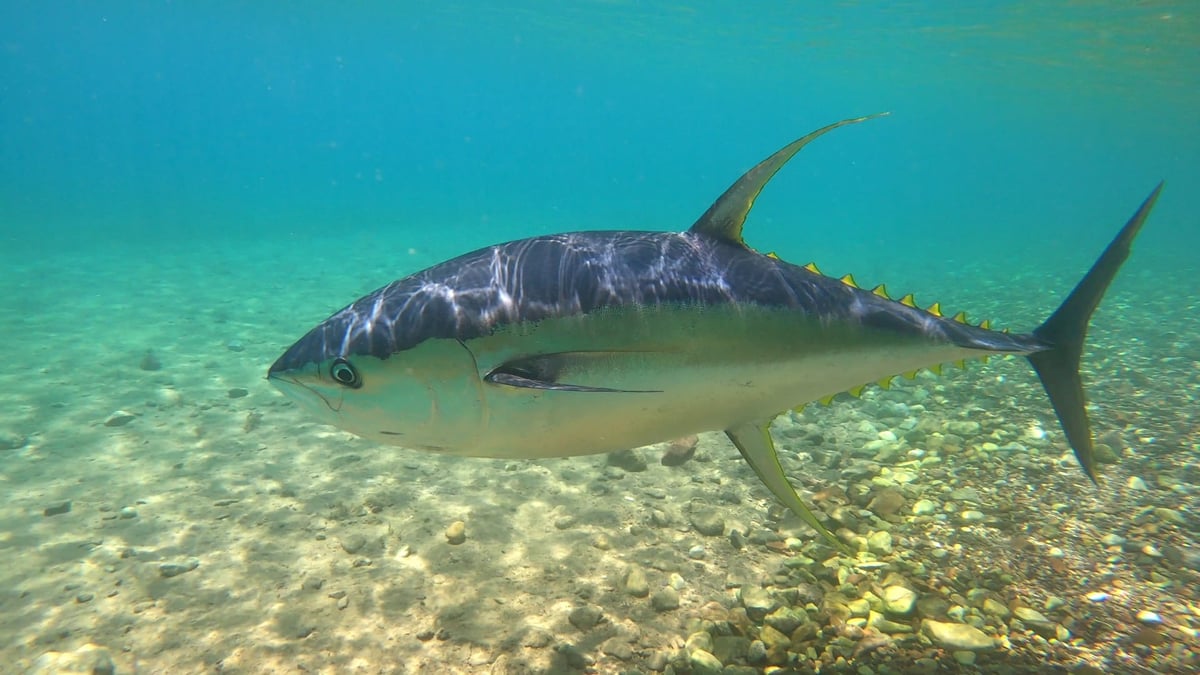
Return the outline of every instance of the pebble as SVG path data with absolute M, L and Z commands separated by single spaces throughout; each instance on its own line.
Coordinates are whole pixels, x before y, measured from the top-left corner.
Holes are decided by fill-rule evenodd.
M 929 499 L 921 499 L 913 504 L 912 510 L 913 516 L 920 516 L 933 515 L 937 510 L 937 504 Z
M 690 435 L 670 442 L 667 449 L 660 459 L 660 463 L 665 466 L 678 466 L 683 464 L 690 460 L 694 456 L 696 448 L 698 444 L 698 436 L 694 435 Z
M 1050 620 L 1040 612 L 1032 608 L 1023 606 L 1013 609 L 1013 615 L 1017 618 L 1024 622 L 1040 622 L 1044 623 Z
M 173 562 L 163 563 L 159 565 L 159 569 L 160 575 L 166 578 L 174 577 L 196 569 L 200 566 L 198 560 L 193 559 L 183 563 Z
M 975 488 L 967 487 L 961 487 L 953 490 L 950 494 L 951 499 L 958 501 L 963 501 L 981 504 L 982 500 L 979 493 Z
M 867 617 L 871 610 L 870 602 L 863 598 L 858 598 L 847 601 L 846 606 L 853 617 Z
M 947 423 L 947 429 L 950 433 L 968 438 L 978 434 L 981 428 L 979 422 L 958 420 Z
M 706 556 L 706 549 L 702 546 L 699 545 L 691 547 L 688 551 L 688 558 L 695 560 L 703 560 Z
M 651 598 L 651 605 L 656 611 L 663 612 L 677 609 L 680 605 L 680 597 L 678 591 L 671 587 L 667 586 L 653 594 Z
M 872 533 L 867 539 L 868 549 L 872 552 L 882 555 L 886 555 L 892 553 L 893 549 L 893 539 L 891 533 L 885 530 L 881 530 Z
M 688 652 L 688 664 L 691 668 L 691 672 L 695 675 L 721 675 L 724 667 L 722 663 L 714 655 L 707 651 L 699 649 Z
M 913 630 L 911 626 L 905 623 L 896 622 L 886 618 L 880 613 L 871 611 L 868 616 L 867 625 L 868 626 L 886 634 L 911 633 Z
M 942 622 L 927 619 L 922 622 L 922 630 L 928 636 L 940 647 L 954 651 L 978 651 L 995 649 L 995 641 L 981 630 L 966 624 Z
M 754 585 L 744 586 L 739 590 L 738 597 L 740 603 L 745 609 L 748 616 L 755 621 L 761 621 L 779 606 L 769 592 L 764 588 Z
M 583 605 L 572 610 L 568 617 L 568 621 L 579 630 L 583 631 L 587 631 L 594 627 L 600 622 L 603 617 L 602 611 L 597 607 L 590 605 Z
M 624 580 L 623 584 L 625 592 L 635 597 L 645 597 L 649 595 L 649 586 L 647 578 L 642 568 L 635 565 L 630 568 Z
M 44 517 L 49 517 L 64 514 L 70 512 L 73 504 L 69 500 L 56 503 L 46 507 L 43 510 Z
M 976 660 L 976 654 L 974 651 L 964 650 L 957 650 L 952 652 L 952 656 L 957 663 L 964 666 L 973 666 Z
M 237 352 L 241 352 L 245 349 L 244 345 L 241 341 L 237 340 L 231 340 L 226 343 L 226 348 L 230 351 Z
M 784 606 L 772 612 L 764 618 L 764 623 L 781 632 L 789 635 L 795 631 L 798 627 L 810 621 L 810 618 L 805 610 L 801 608 L 788 606 Z
M 1114 533 L 1106 534 L 1101 540 L 1101 543 L 1108 547 L 1113 547 L 1122 545 L 1125 541 L 1125 538 Z
M 648 465 L 646 461 L 638 451 L 628 449 L 615 452 L 609 453 L 606 460 L 608 465 L 617 467 L 631 473 L 647 471 Z
M 790 643 L 790 638 L 777 630 L 769 626 L 765 626 L 760 629 L 759 638 L 766 645 L 768 653 L 775 652 L 782 652 L 786 650 Z
M 127 425 L 135 419 L 136 415 L 130 412 L 122 410 L 116 410 L 104 420 L 104 425 L 108 427 L 121 427 Z
M 445 536 L 449 544 L 454 545 L 458 545 L 464 543 L 466 539 L 465 526 L 465 521 L 457 520 L 450 524 L 445 531 Z
M 249 392 L 246 388 L 238 387 L 230 388 L 227 392 L 227 396 L 231 399 L 235 399 L 242 398 L 248 396 Z
M 138 513 L 135 508 L 130 506 L 126 506 L 119 510 L 119 517 L 122 519 L 133 519 L 137 517 Z
M 1160 615 L 1155 612 L 1147 610 L 1141 610 L 1136 615 L 1136 619 L 1143 624 L 1155 625 L 1162 623 L 1162 619 Z
M 1103 602 L 1109 599 L 1110 595 L 1108 593 L 1100 591 L 1088 593 L 1085 597 L 1090 601 L 1098 603 Z
M 965 523 L 976 523 L 981 522 L 987 517 L 982 512 L 975 510 L 966 510 L 960 513 L 961 520 Z
M 351 534 L 344 537 L 340 538 L 339 542 L 342 549 L 347 553 L 352 555 L 356 554 L 362 550 L 367 542 L 366 537 L 360 534 Z
M 715 509 L 703 507 L 694 507 L 691 512 L 689 517 L 690 523 L 695 530 L 699 533 L 706 536 L 720 536 L 724 535 L 725 529 L 725 523 L 719 511 Z
M 904 586 L 894 585 L 883 588 L 883 609 L 885 613 L 896 616 L 906 616 L 912 613 L 916 606 L 917 596 L 916 592 Z
M 749 646 L 746 657 L 748 662 L 752 664 L 762 664 L 766 662 L 768 658 L 766 646 L 764 642 L 760 640 L 753 640 Z
M 1143 479 L 1137 476 L 1130 476 L 1127 482 L 1127 487 L 1132 490 L 1144 491 L 1148 490 L 1148 486 Z
M 157 371 L 162 369 L 162 363 L 154 353 L 152 350 L 147 350 L 144 354 L 139 364 L 139 369 L 146 371 Z
M 607 640 L 600 645 L 600 651 L 605 654 L 621 661 L 628 661 L 632 659 L 634 655 L 632 647 L 627 640 L 619 636 L 615 636 Z M 489 657 L 485 652 L 481 652 L 480 655 L 484 661 L 477 665 L 486 665 L 488 661 Z
M 1010 610 L 1002 603 L 990 597 L 984 600 L 981 608 L 984 614 L 997 617 L 1002 620 L 1007 619 L 1010 614 Z

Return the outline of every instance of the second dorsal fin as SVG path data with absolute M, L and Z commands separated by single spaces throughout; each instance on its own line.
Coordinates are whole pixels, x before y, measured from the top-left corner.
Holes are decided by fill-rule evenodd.
M 885 112 L 840 121 L 817 130 L 787 145 L 749 170 L 722 194 L 696 222 L 690 229 L 722 240 L 744 246 L 742 231 L 745 220 L 755 200 L 765 185 L 787 161 L 812 140 L 834 129 L 890 114 Z

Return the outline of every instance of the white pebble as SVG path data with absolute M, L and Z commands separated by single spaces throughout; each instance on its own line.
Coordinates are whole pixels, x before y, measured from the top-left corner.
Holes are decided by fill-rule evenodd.
M 1160 615 L 1152 611 L 1146 610 L 1142 610 L 1137 613 L 1136 617 L 1138 621 L 1147 624 L 1159 624 L 1163 621 Z
M 1089 593 L 1085 596 L 1089 601 L 1098 603 L 1103 602 L 1109 599 L 1110 595 L 1105 592 L 1101 592 L 1096 592 Z
M 963 522 L 969 523 L 982 522 L 985 518 L 985 514 L 976 510 L 968 510 L 961 512 L 960 517 Z

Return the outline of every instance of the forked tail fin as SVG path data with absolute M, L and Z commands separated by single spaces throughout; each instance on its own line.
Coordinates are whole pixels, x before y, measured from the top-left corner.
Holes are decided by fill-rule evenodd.
M 1090 318 L 1120 267 L 1130 254 L 1131 246 L 1164 186 L 1161 182 L 1150 194 L 1063 303 L 1033 334 L 1049 347 L 1027 357 L 1041 380 L 1075 455 L 1089 477 L 1096 482 L 1093 445 L 1085 398 L 1079 372 L 1081 356 Z

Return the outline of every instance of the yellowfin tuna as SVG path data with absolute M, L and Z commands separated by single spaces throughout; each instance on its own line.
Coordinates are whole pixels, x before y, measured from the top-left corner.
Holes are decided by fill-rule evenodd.
M 377 442 L 462 456 L 540 458 L 611 452 L 710 430 L 723 430 L 774 495 L 832 543 L 845 549 L 797 495 L 779 463 L 769 429 L 770 420 L 790 409 L 918 369 L 996 354 L 1026 356 L 1039 376 L 1082 467 L 1095 480 L 1092 441 L 1078 367 L 1090 316 L 1128 253 L 1162 186 L 1158 185 L 1056 312 L 1031 333 L 1010 334 L 943 316 L 938 305 L 922 310 L 909 297 L 892 301 L 882 289 L 863 290 L 849 277 L 835 279 L 748 248 L 741 230 L 756 197 L 774 174 L 806 144 L 833 129 L 877 116 L 842 120 L 792 142 L 744 174 L 685 232 L 597 231 L 540 236 L 487 247 L 447 261 L 394 282 L 358 300 L 312 329 L 269 367 L 269 379 L 323 421 Z

